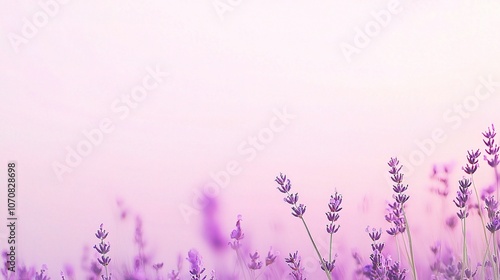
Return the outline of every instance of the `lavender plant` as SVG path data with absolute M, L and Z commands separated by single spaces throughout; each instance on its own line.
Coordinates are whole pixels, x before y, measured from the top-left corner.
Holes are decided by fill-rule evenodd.
M 325 271 L 327 271 L 331 274 L 335 266 L 335 259 L 332 259 L 333 235 L 338 232 L 341 225 L 335 224 L 340 217 L 339 212 L 343 209 L 339 206 L 341 206 L 342 200 L 342 196 L 336 192 L 335 195 L 331 196 L 330 202 L 328 205 L 330 211 L 325 213 L 329 222 L 326 226 L 326 230 L 330 237 L 329 252 L 329 256 L 328 260 L 323 259 L 324 266 L 320 267 Z
M 294 280 L 306 280 L 306 279 L 303 274 L 304 270 L 304 266 L 303 268 L 301 264 L 301 259 L 299 255 L 297 250 L 296 252 L 292 254 L 290 253 L 288 258 L 285 259 L 285 261 L 288 265 L 292 271 L 290 274 Z
M 111 280 L 111 274 L 108 273 L 108 266 L 111 260 L 111 258 L 106 254 L 108 254 L 110 250 L 110 246 L 109 242 L 105 244 L 104 240 L 107 238 L 108 234 L 103 228 L 103 224 L 101 224 L 98 230 L 95 235 L 99 240 L 100 241 L 96 246 L 95 244 L 93 248 L 100 254 L 100 258 L 97 259 L 99 263 L 103 266 L 105 270 L 105 274 L 101 276 L 103 280 Z
M 191 276 L 190 280 L 205 280 L 207 276 L 203 276 L 203 274 L 205 270 L 202 265 L 201 257 L 196 249 L 192 249 L 188 252 L 188 255 L 187 259 L 190 264 L 190 270 L 189 272 Z
M 379 242 L 382 235 L 382 229 L 376 230 L 374 227 L 370 230 L 368 226 L 366 230 L 373 243 L 371 245 L 372 253 L 370 256 L 371 264 L 367 266 L 365 271 L 362 271 L 364 275 L 371 279 L 378 280 L 404 280 L 406 277 L 406 269 L 401 269 L 400 264 L 398 261 L 393 262 L 391 258 L 385 256 L 382 252 L 385 246 L 384 242 Z
M 462 252 L 454 252 L 451 248 L 456 247 L 436 243 L 431 249 L 433 259 L 426 269 L 417 272 L 411 233 L 406 215 L 406 207 L 410 197 L 407 193 L 408 185 L 403 184 L 402 166 L 397 158 L 391 158 L 388 163 L 390 177 L 392 181 L 393 200 L 389 203 L 385 218 L 391 225 L 385 232 L 395 240 L 398 258 L 394 260 L 389 254 L 392 249 L 382 241 L 384 233 L 382 229 L 366 229 L 371 242 L 369 260 L 365 263 L 358 253 L 353 253 L 356 269 L 354 278 L 405 280 L 410 270 L 413 279 L 418 279 L 418 274 L 425 279 L 500 279 L 500 269 L 498 232 L 500 228 L 500 212 L 498 199 L 500 176 L 498 172 L 499 158 L 499 148 L 495 141 L 496 133 L 494 124 L 482 133 L 485 146 L 484 159 L 493 170 L 495 177 L 493 184 L 482 190 L 478 190 L 475 181 L 480 165 L 480 149 L 467 150 L 466 163 L 461 170 L 466 174 L 459 180 L 456 195 L 453 199 L 449 198 L 451 169 L 445 166 L 443 176 L 439 175 L 436 165 L 430 178 L 440 183 L 442 188 L 432 188 L 453 211 L 453 218 L 443 219 L 444 224 L 451 229 L 450 235 L 459 221 L 461 229 L 459 246 Z M 281 259 L 271 248 L 266 255 L 242 246 L 245 235 L 242 229 L 242 218 L 240 214 L 228 240 L 225 236 L 209 239 L 218 250 L 233 249 L 236 253 L 236 261 L 240 267 L 240 273 L 225 274 L 222 270 L 208 272 L 203 265 L 201 256 L 196 249 L 192 249 L 185 255 L 179 257 L 176 270 L 165 271 L 163 262 L 150 263 L 151 258 L 145 251 L 145 241 L 140 216 L 136 218 L 134 242 L 138 249 L 138 253 L 134 258 L 134 269 L 129 273 L 123 273 L 121 277 L 134 280 L 157 279 L 181 280 L 188 277 L 192 280 L 243 279 L 255 280 L 260 279 L 282 279 L 282 273 L 276 273 L 273 268 L 280 265 L 291 270 L 290 275 L 292 279 L 305 279 L 305 269 L 298 250 Z M 319 260 L 320 267 L 329 279 L 346 279 L 338 274 L 340 264 L 336 260 L 337 256 L 333 251 L 334 236 L 340 229 L 339 221 L 343 197 L 337 192 L 330 196 L 325 215 L 327 219 L 326 229 L 329 239 L 329 248 L 328 255 L 321 255 L 305 219 L 306 206 L 299 203 L 299 194 L 291 192 L 291 183 L 286 175 L 281 174 L 275 178 L 279 192 L 285 194 L 284 201 L 291 206 L 291 214 L 302 222 Z M 108 234 L 101 223 L 95 235 L 99 242 L 92 247 L 99 256 L 93 259 L 86 253 L 84 270 L 88 272 L 87 279 L 111 280 L 111 274 L 108 270 L 110 262 L 110 244 L 107 240 Z M 0 268 L 1 276 L 7 280 L 50 280 L 45 264 L 41 269 L 19 264 L 15 272 L 9 273 L 7 264 L 8 260 L 7 252 L 3 252 L 2 257 L 4 265 Z M 471 242 L 475 235 L 471 233 L 472 229 L 479 231 L 479 227 L 473 228 L 476 208 L 483 233 L 485 250 L 480 252 L 482 260 L 474 267 L 471 262 L 476 256 Z M 75 279 L 72 266 L 61 273 L 60 279 Z M 189 271 L 182 272 L 182 262 L 189 262 Z M 401 253 L 404 249 L 406 260 L 401 261 Z M 216 219 L 213 207 L 210 213 L 212 219 Z M 121 220 L 129 216 L 122 211 Z
M 279 186 L 277 188 L 280 192 L 286 194 L 284 201 L 291 205 L 292 215 L 300 219 L 302 222 L 306 230 L 310 240 L 318 256 L 322 269 L 326 274 L 328 279 L 331 280 L 331 272 L 333 272 L 335 260 L 332 260 L 331 252 L 332 248 L 332 235 L 337 232 L 340 226 L 333 223 L 338 220 L 339 216 L 338 212 L 341 210 L 340 205 L 342 201 L 342 196 L 337 193 L 333 196 L 331 198 L 329 205 L 330 212 L 325 213 L 330 223 L 327 226 L 327 231 L 330 235 L 330 248 L 329 259 L 327 262 L 321 255 L 303 216 L 307 208 L 302 204 L 297 205 L 299 197 L 298 198 L 298 193 L 290 193 L 291 189 L 291 181 L 285 177 L 287 176 L 280 173 L 275 179 Z
M 389 234 L 395 237 L 397 242 L 397 237 L 401 232 L 401 235 L 403 246 L 412 270 L 413 278 L 418 280 L 415 262 L 411 234 L 405 212 L 405 204 L 410 197 L 404 193 L 408 189 L 408 185 L 402 185 L 404 174 L 400 172 L 403 166 L 399 164 L 399 160 L 396 158 L 391 158 L 388 164 L 390 168 L 389 173 L 391 175 L 391 179 L 395 184 L 393 187 L 394 195 L 393 193 L 394 202 L 388 204 L 389 208 L 389 212 L 385 217 L 387 221 L 393 225 L 387 232 Z M 405 239 L 403 233 L 406 232 L 408 239 L 408 245 Z M 398 253 L 399 251 L 399 244 L 398 246 Z
M 459 191 L 457 191 L 457 196 L 454 201 L 455 205 L 459 208 L 457 215 L 461 221 L 462 231 L 463 244 L 462 249 L 462 261 L 463 265 L 461 277 L 463 278 L 464 276 L 465 269 L 468 268 L 468 259 L 466 237 L 466 219 L 469 215 L 468 208 L 468 202 L 471 192 L 469 189 L 470 185 L 471 187 L 471 183 L 468 179 L 464 178 L 459 181 Z

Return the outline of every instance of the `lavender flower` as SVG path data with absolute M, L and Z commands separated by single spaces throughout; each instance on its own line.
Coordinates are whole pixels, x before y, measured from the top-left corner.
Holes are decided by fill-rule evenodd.
M 408 185 L 402 185 L 404 174 L 400 172 L 403 166 L 399 164 L 399 160 L 396 158 L 391 158 L 388 163 L 390 168 L 389 173 L 391 175 L 391 179 L 394 183 L 393 188 L 394 193 L 393 196 L 395 202 L 388 204 L 390 213 L 385 216 L 387 221 L 394 225 L 387 232 L 388 234 L 396 237 L 398 234 L 406 232 L 408 239 L 409 252 L 406 250 L 407 257 L 412 269 L 413 279 L 418 279 L 417 274 L 413 249 L 411 234 L 404 210 L 405 208 L 405 203 L 409 200 L 409 196 L 404 193 L 408 188 Z M 373 258 L 377 258 L 377 254 L 382 253 L 377 250 L 374 250 Z M 404 245 L 406 248 L 406 242 L 403 238 Z
M 167 279 L 172 280 L 180 280 L 179 274 L 181 273 L 178 271 L 173 270 L 167 275 Z
M 162 269 L 164 264 L 162 263 L 157 263 L 153 265 L 153 268 L 157 271 L 161 269 L 161 267 Z
M 111 260 L 111 258 L 106 254 L 108 254 L 110 250 L 110 246 L 109 242 L 104 244 L 104 240 L 107 238 L 108 234 L 103 228 L 103 224 L 101 224 L 98 230 L 95 235 L 100 241 L 99 245 L 94 245 L 94 249 L 101 255 L 97 260 L 105 269 L 105 275 L 102 275 L 102 279 L 105 280 L 111 280 L 111 274 L 108 273 L 108 269 L 107 268 Z
M 457 211 L 457 216 L 462 220 L 468 217 L 469 213 L 467 207 L 467 203 L 469 199 L 471 192 L 469 189 L 471 185 L 471 181 L 465 178 L 461 179 L 463 180 L 459 180 L 459 191 L 457 191 L 457 196 L 455 200 L 453 201 L 455 204 L 459 209 L 458 213 Z
M 404 280 L 406 277 L 406 269 L 401 269 L 399 262 L 395 262 L 395 263 L 389 266 L 387 270 L 387 278 L 390 280 Z
M 146 244 L 143 233 L 143 223 L 142 218 L 138 215 L 137 214 L 135 221 L 136 225 L 135 226 L 135 230 L 134 241 L 137 246 L 138 250 L 137 254 L 134 258 L 134 271 L 136 274 L 140 272 L 140 273 L 145 274 L 146 268 L 146 266 L 149 262 L 149 258 L 144 252 Z
M 472 150 L 468 151 L 467 160 L 468 162 L 465 167 L 462 167 L 462 170 L 466 173 L 470 175 L 474 174 L 477 170 L 479 166 L 478 161 L 478 159 L 481 153 L 478 148 L 478 150 L 474 151 Z
M 45 273 L 47 269 L 46 265 L 43 265 L 41 270 L 40 273 L 36 272 L 35 276 L 35 280 L 49 280 L 52 279 L 48 276 L 43 274 Z
M 248 267 L 252 270 L 257 270 L 262 268 L 262 262 L 260 261 L 260 257 L 257 251 L 253 254 L 249 254 L 251 261 L 252 262 L 248 264 Z
M 334 196 L 332 194 L 330 201 L 330 203 L 328 204 L 330 212 L 326 212 L 327 219 L 331 223 L 327 224 L 326 229 L 329 234 L 332 234 L 337 232 L 340 226 L 341 225 L 335 225 L 334 222 L 335 222 L 340 218 L 339 213 L 342 209 L 340 206 L 342 202 L 342 195 L 341 195 L 336 192 Z
M 334 259 L 331 261 L 330 261 L 323 259 L 323 261 L 324 265 L 320 268 L 323 270 L 331 273 L 334 269 L 335 268 L 335 264 L 336 260 Z
M 285 202 L 292 205 L 292 215 L 298 218 L 302 221 L 310 239 L 313 246 L 318 256 L 322 268 L 326 268 L 326 264 L 318 249 L 305 220 L 303 217 L 307 207 L 302 204 L 297 205 L 298 199 L 299 199 L 298 194 L 291 194 L 291 184 L 290 180 L 286 178 L 286 175 L 281 174 L 274 179 L 280 185 L 276 188 L 281 192 L 288 195 L 284 199 Z M 335 213 L 327 216 L 328 217 L 336 221 L 338 218 L 338 214 L 335 215 L 336 212 L 340 211 L 341 196 L 336 196 L 332 202 L 331 200 L 331 212 L 336 211 Z M 327 232 L 329 229 L 332 233 L 337 231 L 338 227 L 335 228 L 332 223 L 331 227 L 327 227 Z M 324 270 L 328 279 L 331 280 L 331 274 L 325 269 Z M 330 248 L 330 257 L 329 259 L 331 264 L 331 245 Z M 331 244 L 331 237 L 330 242 Z
M 272 247 L 269 251 L 265 262 L 266 266 L 268 266 L 274 263 L 277 256 L 275 256 L 272 252 Z
M 188 257 L 187 259 L 189 262 L 191 266 L 190 272 L 191 276 L 191 280 L 201 280 L 206 279 L 206 275 L 202 277 L 202 275 L 205 270 L 206 269 L 202 267 L 201 257 L 198 252 L 194 249 L 191 249 L 188 253 Z
M 294 280 L 307 280 L 305 279 L 303 273 L 304 269 L 301 265 L 301 259 L 299 255 L 298 256 L 298 251 L 297 251 L 293 254 L 290 253 L 288 258 L 285 258 L 285 261 L 292 270 L 290 274 Z
M 370 232 L 369 227 L 367 227 L 365 231 L 369 234 L 369 236 L 373 242 L 371 246 L 372 247 L 372 251 L 377 251 L 382 252 L 382 251 L 384 247 L 385 246 L 383 242 L 381 243 L 378 242 L 381 237 L 382 233 L 382 229 L 377 230 L 374 228 L 372 228 Z
M 291 188 L 291 184 L 290 180 L 285 177 L 287 176 L 280 173 L 280 174 L 279 178 L 278 175 L 275 180 L 279 185 L 277 188 L 279 191 L 287 195 L 284 199 L 284 201 L 291 205 L 292 205 L 292 215 L 296 217 L 301 218 L 305 212 L 307 207 L 302 204 L 301 204 L 297 206 L 297 204 L 299 197 L 298 198 L 298 193 L 292 194 L 290 192 Z
M 367 226 L 366 231 L 371 239 L 372 241 L 371 247 L 372 249 L 372 254 L 370 255 L 371 265 L 365 266 L 365 271 L 364 269 L 363 274 L 367 276 L 371 279 L 379 279 L 400 280 L 404 280 L 406 277 L 406 269 L 401 269 L 399 261 L 393 263 L 390 257 L 385 257 L 382 252 L 384 248 L 384 243 L 379 241 L 381 237 L 382 233 L 382 229 L 378 230 L 374 228 L 371 229 Z
M 163 262 L 161 263 L 157 263 L 152 266 L 156 273 L 157 277 L 158 280 L 159 278 L 159 270 L 163 268 L 164 265 Z
M 241 246 L 240 241 L 241 240 L 244 238 L 244 234 L 241 229 L 241 224 L 242 216 L 240 215 L 238 215 L 236 224 L 236 228 L 232 231 L 230 236 L 233 241 L 228 243 L 231 247 L 231 248 L 236 250 L 237 249 Z
M 496 135 L 495 128 L 493 124 L 492 124 L 491 128 L 488 128 L 488 130 L 482 133 L 485 138 L 483 141 L 484 143 L 487 147 L 486 152 L 489 156 L 489 159 L 485 154 L 484 158 L 488 163 L 491 167 L 496 168 L 500 162 L 499 155 L 499 146 L 495 143 L 494 138 Z
M 395 202 L 391 204 L 388 204 L 389 208 L 389 213 L 385 216 L 386 220 L 394 225 L 386 232 L 391 235 L 396 236 L 397 234 L 405 232 L 406 226 L 404 215 L 404 204 L 410 197 L 403 193 L 407 190 L 408 186 L 403 185 L 402 182 L 404 174 L 400 172 L 402 168 L 402 165 L 399 165 L 399 160 L 396 158 L 391 158 L 388 164 L 390 168 L 389 172 L 391 176 L 391 180 L 396 184 L 392 186 L 395 193 L 393 196 Z
M 498 203 L 494 197 L 492 196 L 491 196 L 485 199 L 485 201 L 486 208 L 488 215 L 489 221 L 486 226 L 486 227 L 492 234 L 500 229 L 500 221 L 498 207 Z

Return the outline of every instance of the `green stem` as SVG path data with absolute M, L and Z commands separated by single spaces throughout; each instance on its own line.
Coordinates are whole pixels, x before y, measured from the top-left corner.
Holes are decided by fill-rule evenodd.
M 411 267 L 411 259 L 408 249 L 404 235 L 402 233 L 401 237 L 402 236 L 403 245 L 405 250 L 405 255 L 406 253 L 407 260 Z
M 467 252 L 466 239 L 466 223 L 465 218 L 463 218 L 461 224 L 462 222 L 463 245 L 463 263 L 464 265 L 461 273 L 463 279 L 464 277 L 464 272 L 466 268 L 468 268 Z
M 320 260 L 322 267 L 323 267 L 328 279 L 331 280 L 331 276 L 329 271 L 325 269 L 327 268 L 326 267 L 322 257 L 315 243 L 308 227 L 303 217 L 301 215 L 300 218 L 302 221 L 305 227 L 309 237 L 318 256 Z
M 398 255 L 398 260 L 401 265 L 401 252 L 400 245 L 398 241 L 397 236 L 395 236 L 396 243 Z
M 403 215 L 406 227 L 406 231 L 408 236 L 409 247 L 410 249 L 411 263 L 413 276 L 415 280 L 419 279 L 418 278 L 417 274 L 414 260 L 414 256 L 412 242 L 411 236 L 410 229 L 404 209 L 403 210 Z
M 492 237 L 493 239 L 493 243 L 495 255 L 497 259 L 497 261 L 493 263 L 494 270 L 494 274 L 495 280 L 499 279 L 498 278 L 498 262 L 500 261 L 498 257 L 498 247 L 496 237 L 494 232 Z
M 239 252 L 239 248 L 236 248 L 235 250 L 237 255 L 238 261 L 241 267 L 242 273 L 245 280 L 247 279 L 245 271 L 245 267 L 243 258 L 242 258 L 240 253 Z
M 483 260 L 482 272 L 484 276 L 484 272 L 485 268 L 484 265 L 487 254 L 489 257 L 491 263 L 492 261 L 491 254 L 489 246 L 489 243 L 487 235 L 486 228 L 483 215 L 483 208 L 481 204 L 481 200 L 479 198 L 477 190 L 474 179 L 473 175 L 472 173 L 471 178 L 471 179 L 476 198 L 478 205 L 478 211 L 480 218 L 484 235 L 484 239 L 486 243 L 486 251 Z
M 329 262 L 333 261 L 332 260 L 332 245 L 333 237 L 333 233 L 331 233 L 330 236 L 330 241 L 329 256 Z

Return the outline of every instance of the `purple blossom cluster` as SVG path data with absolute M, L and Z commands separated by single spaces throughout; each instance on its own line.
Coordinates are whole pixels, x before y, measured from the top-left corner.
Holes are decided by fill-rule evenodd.
M 471 190 L 469 188 L 471 185 L 471 181 L 466 178 L 462 178 L 464 179 L 459 180 L 459 191 L 457 191 L 457 196 L 455 200 L 453 201 L 455 204 L 459 209 L 458 213 L 457 211 L 457 216 L 462 220 L 466 218 L 469 214 L 467 206 L 468 206 L 468 201 L 471 194 Z
M 102 275 L 102 279 L 105 280 L 111 280 L 111 275 L 109 274 L 107 269 L 111 259 L 107 254 L 108 254 L 110 250 L 110 246 L 109 242 L 105 244 L 104 240 L 108 237 L 108 232 L 105 232 L 107 231 L 103 229 L 103 224 L 101 224 L 98 230 L 95 235 L 98 238 L 100 242 L 92 248 L 94 248 L 100 256 L 97 260 L 105 269 L 105 275 Z
M 298 198 L 299 200 L 298 193 L 292 194 L 294 193 L 290 193 L 291 189 L 291 183 L 289 179 L 287 179 L 286 175 L 280 174 L 280 175 L 276 177 L 275 181 L 279 184 L 278 189 L 278 190 L 283 193 L 287 195 L 284 199 L 284 201 L 293 206 L 292 207 L 292 215 L 298 218 L 302 218 L 302 217 L 306 210 L 306 205 L 305 207 L 303 203 L 298 205 L 297 206 Z
M 499 155 L 499 146 L 495 143 L 495 139 L 496 133 L 494 125 L 492 125 L 487 131 L 483 132 L 483 136 L 486 138 L 483 140 L 484 144 L 488 147 L 485 150 L 488 155 L 488 156 L 485 155 L 484 159 L 486 160 L 491 167 L 496 168 L 500 162 Z
M 301 258 L 298 254 L 298 250 L 296 252 L 292 254 L 290 253 L 288 258 L 285 259 L 285 261 L 288 265 L 292 271 L 290 274 L 294 280 L 307 280 L 304 276 L 304 268 L 301 264 Z
M 190 264 L 190 268 L 189 272 L 191 276 L 190 280 L 205 280 L 207 276 L 203 276 L 202 274 L 204 273 L 205 269 L 204 267 L 203 269 L 201 257 L 196 249 L 192 249 L 188 252 L 188 256 L 187 259 Z
M 246 263 L 246 267 L 249 269 L 248 273 L 251 277 L 255 278 L 255 271 L 258 271 L 264 268 L 269 268 L 275 261 L 277 256 L 273 253 L 271 248 L 268 253 L 264 263 L 260 260 L 260 256 L 257 251 L 248 254 L 250 259 L 249 263 Z M 242 246 L 242 240 L 245 236 L 241 228 L 242 216 L 238 215 L 235 229 L 233 229 L 230 235 L 231 240 L 228 244 L 236 253 L 238 260 L 241 264 L 245 263 L 240 253 L 240 250 Z M 244 276 L 245 271 L 242 271 Z
M 403 185 L 402 181 L 405 174 L 401 173 L 402 165 L 399 164 L 399 160 L 396 158 L 391 158 L 388 164 L 390 168 L 389 172 L 391 176 L 391 180 L 396 184 L 393 187 L 394 194 L 393 197 L 395 201 L 388 204 L 389 209 L 389 213 L 385 217 L 386 220 L 394 226 L 387 230 L 387 233 L 393 236 L 395 236 L 400 233 L 404 233 L 406 229 L 406 226 L 404 214 L 404 204 L 410 197 L 404 193 L 407 190 L 408 186 Z
M 371 246 L 372 252 L 370 256 L 371 264 L 366 266 L 364 270 L 363 269 L 363 274 L 370 279 L 383 280 L 402 280 L 406 279 L 406 269 L 402 269 L 398 261 L 393 262 L 391 258 L 384 256 L 383 251 L 385 244 L 379 241 L 382 235 L 382 229 L 376 230 L 378 229 L 373 228 L 370 230 L 368 226 L 366 230 L 372 242 Z

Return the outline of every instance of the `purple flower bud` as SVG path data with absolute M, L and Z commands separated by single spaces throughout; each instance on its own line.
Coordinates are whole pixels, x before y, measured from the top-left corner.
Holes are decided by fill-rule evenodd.
M 271 247 L 270 251 L 269 251 L 265 261 L 266 265 L 267 266 L 271 265 L 275 260 L 277 256 L 276 256 L 272 253 L 272 249 Z
M 249 255 L 251 259 L 251 263 L 249 264 L 248 265 L 249 269 L 253 270 L 257 270 L 262 268 L 262 263 L 259 259 L 260 257 L 257 251 L 253 254 L 249 254 Z
M 95 235 L 96 235 L 97 238 L 103 240 L 108 236 L 108 233 L 104 230 L 103 229 L 103 224 L 101 224 L 100 227 Z
M 293 216 L 301 218 L 305 212 L 307 207 L 302 204 L 301 204 L 297 207 L 292 207 L 292 212 L 293 210 L 292 214 Z

